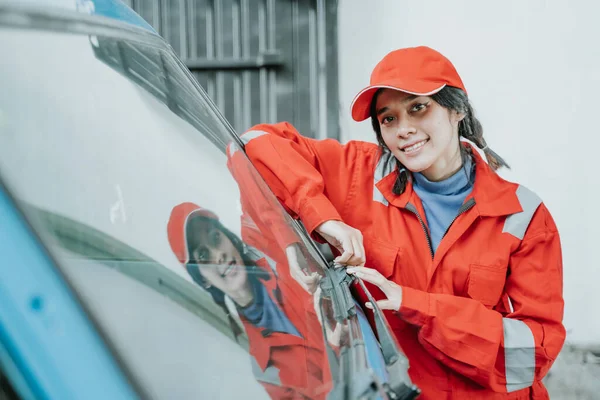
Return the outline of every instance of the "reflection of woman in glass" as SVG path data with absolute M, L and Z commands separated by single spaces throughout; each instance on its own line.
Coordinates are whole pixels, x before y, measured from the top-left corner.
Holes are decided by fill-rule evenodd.
M 295 282 L 279 282 L 275 262 L 243 242 L 221 224 L 215 214 L 192 203 L 182 203 L 173 209 L 168 225 L 169 242 L 175 254 L 195 282 L 206 289 L 227 314 L 236 338 L 241 332 L 230 315 L 225 303 L 226 296 L 232 300 L 243 323 L 249 342 L 255 376 L 261 382 L 272 398 L 315 398 L 315 389 L 320 389 L 329 381 L 327 368 L 323 368 L 325 359 L 321 329 L 314 314 L 310 314 L 311 300 L 306 293 L 295 286 Z

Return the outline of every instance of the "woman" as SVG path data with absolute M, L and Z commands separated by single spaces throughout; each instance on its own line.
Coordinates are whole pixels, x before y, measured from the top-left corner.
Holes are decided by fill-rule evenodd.
M 357 141 L 342 145 L 333 140 L 319 141 L 303 137 L 289 123 L 256 126 L 242 136 L 247 153 L 283 204 L 299 216 L 313 237 L 325 239 L 340 254 L 335 260 L 350 267 L 347 271 L 369 282 L 380 307 L 389 311 L 388 320 L 410 362 L 410 377 L 422 390 L 422 399 L 512 399 L 549 398 L 542 381 L 564 343 L 561 246 L 555 223 L 542 201 L 525 187 L 505 181 L 494 172 L 506 163 L 486 145 L 480 123 L 475 117 L 462 80 L 449 60 L 432 48 L 418 47 L 395 50 L 384 57 L 372 72 L 370 85 L 357 95 L 352 106 L 352 117 L 358 122 L 370 117 L 379 145 Z M 463 138 L 476 145 L 486 155 L 487 164 L 471 144 L 459 139 Z M 366 296 L 360 292 L 356 294 L 365 302 Z
M 221 224 L 215 214 L 192 203 L 183 203 L 173 208 L 167 227 L 169 242 L 173 251 L 192 279 L 210 293 L 213 299 L 226 313 L 236 340 L 241 331 L 231 316 L 225 302 L 225 296 L 231 299 L 242 321 L 248 339 L 254 375 L 273 399 L 296 399 L 321 398 L 331 386 L 331 378 L 326 366 L 327 361 L 321 333 L 322 329 L 312 307 L 312 298 L 293 281 L 280 282 L 274 261 L 253 248 L 248 246 Z

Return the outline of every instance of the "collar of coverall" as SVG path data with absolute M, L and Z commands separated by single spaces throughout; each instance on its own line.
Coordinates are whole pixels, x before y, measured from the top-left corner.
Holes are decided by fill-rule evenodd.
M 470 143 L 462 142 L 465 146 L 471 147 L 475 163 L 475 181 L 472 193 L 464 200 L 466 201 L 472 197 L 475 199 L 475 208 L 481 216 L 498 216 L 509 215 L 523 211 L 517 196 L 516 191 L 519 185 L 514 183 L 503 180 L 495 171 L 494 172 Z M 398 172 L 396 169 L 379 181 L 376 186 L 388 202 L 393 205 L 404 209 L 409 202 L 414 203 L 413 196 L 416 197 L 410 179 L 404 192 L 400 195 L 395 195 L 392 191 Z

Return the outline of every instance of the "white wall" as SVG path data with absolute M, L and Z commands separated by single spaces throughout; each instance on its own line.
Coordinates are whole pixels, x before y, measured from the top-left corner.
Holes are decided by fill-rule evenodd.
M 565 325 L 568 331 L 568 340 L 578 344 L 600 344 L 600 266 L 598 261 L 600 232 L 599 186 L 596 169 L 600 144 L 599 120 L 600 90 L 600 26 L 597 22 L 600 3 L 592 1 L 568 2 L 552 2 L 544 0 L 488 2 L 461 0 L 448 1 L 342 0 L 339 5 L 339 37 L 340 121 L 343 141 L 354 139 L 374 140 L 369 122 L 357 123 L 350 118 L 349 108 L 355 93 L 368 84 L 371 70 L 387 52 L 400 47 L 427 45 L 440 51 L 452 61 L 461 75 L 483 126 L 488 144 L 508 161 L 513 170 L 501 173 L 505 178 L 525 185 L 542 197 L 554 216 L 562 237 L 564 262 Z

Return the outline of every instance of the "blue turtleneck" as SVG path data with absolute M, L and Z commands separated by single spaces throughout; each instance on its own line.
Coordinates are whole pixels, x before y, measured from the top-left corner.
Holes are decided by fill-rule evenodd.
M 472 191 L 475 173 L 471 159 L 468 156 L 465 164 L 453 175 L 445 180 L 436 182 L 430 181 L 420 173 L 413 173 L 413 188 L 421 200 L 423 205 L 432 243 L 433 251 L 435 252 L 444 234 L 457 214 L 459 209 L 464 202 L 466 198 Z

